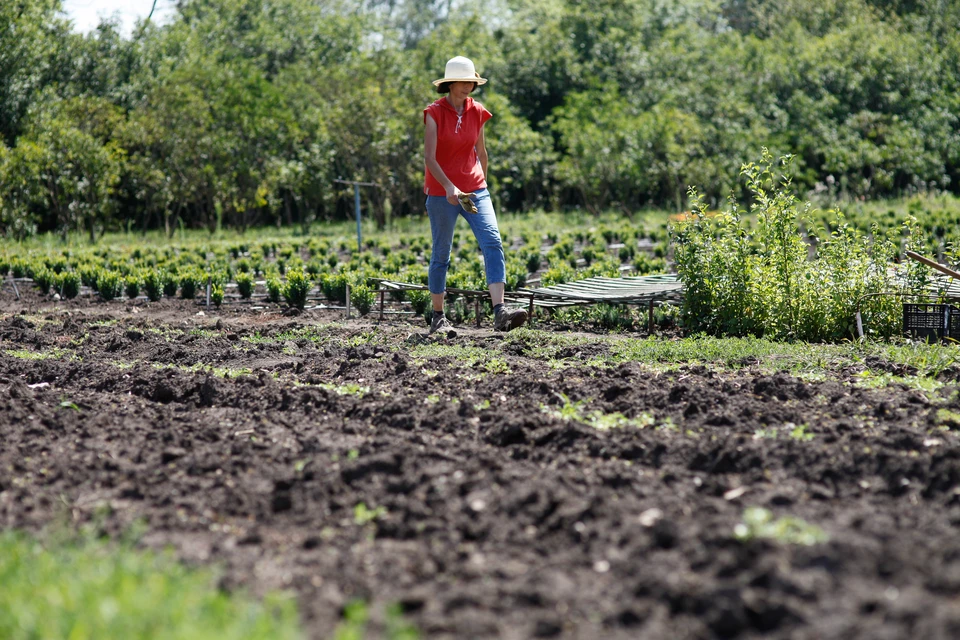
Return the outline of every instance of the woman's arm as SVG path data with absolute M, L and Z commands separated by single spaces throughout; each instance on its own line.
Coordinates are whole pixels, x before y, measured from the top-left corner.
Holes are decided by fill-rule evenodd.
M 451 204 L 458 204 L 458 197 L 461 192 L 446 176 L 436 159 L 436 151 L 438 135 L 438 129 L 437 124 L 431 115 L 427 114 L 425 120 L 426 126 L 425 131 L 424 152 L 426 167 L 437 181 L 445 188 L 447 201 Z
M 484 128 L 485 127 L 481 126 L 476 144 L 476 148 L 485 181 L 487 180 L 488 155 L 485 147 Z

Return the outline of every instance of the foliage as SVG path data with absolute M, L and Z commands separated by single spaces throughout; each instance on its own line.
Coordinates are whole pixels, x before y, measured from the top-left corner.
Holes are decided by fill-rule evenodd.
M 97 290 L 101 298 L 105 301 L 110 301 L 120 296 L 122 292 L 123 282 L 121 275 L 117 272 L 109 270 L 102 270 L 97 277 Z
M 124 279 L 124 291 L 127 297 L 132 300 L 138 297 L 141 284 L 139 275 L 131 274 Z
M 64 271 L 59 278 L 59 288 L 61 296 L 66 299 L 72 299 L 79 295 L 81 284 L 81 279 L 79 274 L 74 271 Z
M 785 2 L 602 2 L 507 0 L 490 7 L 430 0 L 360 3 L 301 0 L 193 0 L 176 4 L 169 25 L 146 25 L 128 38 L 108 19 L 87 37 L 70 32 L 56 0 L 27 0 L 0 7 L 0 235 L 21 240 L 38 232 L 83 233 L 96 242 L 106 230 L 162 229 L 169 237 L 181 228 L 216 230 L 274 224 L 306 231 L 315 220 L 340 220 L 353 212 L 353 189 L 333 183 L 338 177 L 372 182 L 362 195 L 363 214 L 379 227 L 422 212 L 422 108 L 437 97 L 429 83 L 458 46 L 491 80 L 474 94 L 495 116 L 485 127 L 491 191 L 500 210 L 612 210 L 628 216 L 650 206 L 688 208 L 686 186 L 694 183 L 712 208 L 733 190 L 738 201 L 748 194 L 738 183 L 737 169 L 760 145 L 794 157 L 794 185 L 803 195 L 832 202 L 960 190 L 960 31 L 949 28 L 960 16 L 956 3 L 851 0 L 823 5 L 812 0 Z M 338 263 L 333 255 L 321 257 L 332 268 Z M 940 239 L 957 231 L 949 224 Z
M 295 603 L 289 598 L 271 594 L 261 605 L 243 594 L 228 594 L 217 587 L 215 575 L 208 571 L 189 569 L 179 564 L 169 555 L 134 550 L 129 543 L 109 544 L 94 539 L 37 541 L 17 532 L 0 533 L 0 577 L 6 588 L 0 591 L 0 638 L 70 638 L 80 640 L 100 638 L 154 638 L 291 639 L 300 637 Z
M 268 301 L 275 303 L 279 303 L 285 285 L 276 277 L 272 276 L 267 278 L 266 283 L 267 295 Z
M 734 532 L 736 539 L 745 542 L 758 538 L 768 538 L 784 544 L 793 544 L 807 546 L 825 543 L 829 538 L 823 530 L 796 517 L 783 517 L 776 520 L 769 510 L 758 507 L 750 507 L 744 511 L 743 522 L 736 526 Z
M 376 293 L 366 283 L 359 283 L 351 286 L 351 303 L 357 310 L 361 316 L 366 316 L 371 309 L 375 301 Z
M 282 290 L 282 294 L 287 303 L 291 306 L 302 310 L 306 304 L 308 294 L 312 288 L 312 284 L 307 276 L 303 271 L 298 269 L 289 271 L 286 277 L 287 278 Z
M 875 227 L 869 238 L 846 224 L 841 213 L 836 213 L 832 234 L 819 246 L 817 258 L 811 261 L 802 233 L 804 223 L 810 225 L 809 204 L 802 208 L 791 191 L 790 176 L 779 174 L 778 164 L 787 166 L 789 157 L 774 163 L 768 151 L 764 148 L 760 164 L 746 163 L 741 170 L 752 198 L 751 211 L 756 218 L 756 229 L 749 228 L 743 211 L 731 198 L 729 210 L 710 217 L 704 202 L 694 188 L 690 194 L 694 204 L 692 216 L 679 220 L 674 229 L 676 266 L 685 288 L 683 324 L 693 330 L 719 335 L 763 335 L 774 339 L 833 340 L 855 337 L 854 315 L 860 309 L 872 333 L 886 337 L 900 330 L 899 302 L 891 297 L 874 295 L 897 290 L 913 295 L 922 291 L 915 280 L 891 276 L 890 262 L 899 252 L 893 238 Z
M 249 299 L 253 293 L 254 285 L 254 280 L 251 274 L 245 272 L 241 272 L 236 275 L 236 282 L 239 294 L 242 299 Z
M 155 269 L 146 269 L 142 276 L 142 282 L 144 291 L 149 301 L 154 302 L 160 300 L 163 294 L 163 277 L 161 273 Z
M 407 297 L 415 314 L 418 316 L 424 315 L 431 304 L 431 299 L 430 292 L 426 290 L 413 290 L 408 292 Z

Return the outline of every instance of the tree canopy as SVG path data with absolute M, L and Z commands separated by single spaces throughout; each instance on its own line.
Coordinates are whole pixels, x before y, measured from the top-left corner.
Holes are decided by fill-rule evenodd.
M 369 180 L 379 185 L 372 211 L 378 222 L 423 211 L 422 108 L 438 97 L 430 83 L 454 54 L 470 56 L 489 80 L 474 96 L 495 114 L 487 127 L 491 185 L 500 205 L 511 210 L 572 208 L 633 210 L 649 206 L 685 208 L 688 186 L 697 185 L 708 201 L 720 202 L 736 187 L 739 168 L 765 146 L 775 154 L 794 154 L 797 188 L 865 199 L 931 190 L 960 191 L 960 33 L 960 3 L 956 0 L 642 0 L 502 0 L 484 5 L 448 0 L 181 0 L 169 24 L 140 23 L 127 37 L 108 19 L 89 35 L 73 33 L 58 0 L 20 0 L 0 6 L 0 234 L 18 238 L 40 231 L 85 232 L 93 239 L 108 228 L 167 228 L 303 224 L 345 215 L 353 201 L 335 178 Z

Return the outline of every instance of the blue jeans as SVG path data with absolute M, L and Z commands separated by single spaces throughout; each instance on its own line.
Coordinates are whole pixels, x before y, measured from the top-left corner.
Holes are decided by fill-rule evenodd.
M 432 294 L 443 294 L 446 289 L 446 278 L 449 265 L 455 224 L 461 215 L 467 220 L 477 240 L 483 256 L 487 284 L 505 282 L 505 259 L 495 213 L 488 189 L 477 190 L 473 199 L 479 212 L 474 215 L 463 210 L 460 204 L 450 205 L 444 196 L 427 196 L 426 207 L 431 226 L 433 247 L 428 274 L 428 287 Z

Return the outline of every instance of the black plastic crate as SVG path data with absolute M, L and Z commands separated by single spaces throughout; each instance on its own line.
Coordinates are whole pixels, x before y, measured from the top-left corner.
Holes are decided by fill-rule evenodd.
M 960 309 L 952 305 L 947 304 L 905 303 L 903 307 L 903 323 L 904 333 L 906 337 L 928 341 L 948 338 L 960 341 Z

